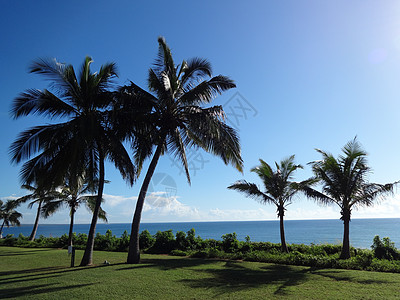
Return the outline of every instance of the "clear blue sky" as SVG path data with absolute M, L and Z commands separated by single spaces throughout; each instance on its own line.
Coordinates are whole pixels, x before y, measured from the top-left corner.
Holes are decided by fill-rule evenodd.
M 41 57 L 53 57 L 62 62 L 71 63 L 78 69 L 86 55 L 92 56 L 95 62 L 92 69 L 97 70 L 101 64 L 111 61 L 118 63 L 119 83 L 132 81 L 146 88 L 147 71 L 157 55 L 157 36 L 164 36 L 172 50 L 176 62 L 196 56 L 207 58 L 212 63 L 215 75 L 221 74 L 229 76 L 237 82 L 237 88 L 217 98 L 213 104 L 224 106 L 230 121 L 239 130 L 245 167 L 243 175 L 209 155 L 200 151 L 192 154 L 192 184 L 188 185 L 184 176 L 168 156 L 163 156 L 157 168 L 152 189 L 154 193 L 147 199 L 143 222 L 231 220 L 276 220 L 275 207 L 262 205 L 226 187 L 240 178 L 262 184 L 249 170 L 258 164 L 259 157 L 272 164 L 291 154 L 296 154 L 296 161 L 307 167 L 296 174 L 299 181 L 312 175 L 306 163 L 320 158 L 313 148 L 321 148 L 337 155 L 344 144 L 357 135 L 369 155 L 369 162 L 374 171 L 370 181 L 382 183 L 392 182 L 400 179 L 400 121 L 400 2 L 394 1 L 294 1 L 151 1 L 117 1 L 112 4 L 108 1 L 3 1 L 0 9 L 1 50 L 0 61 L 2 69 L 0 76 L 1 93 L 0 110 L 1 139 L 0 150 L 0 195 L 2 199 L 24 196 L 18 177 L 20 166 L 11 166 L 8 152 L 9 146 L 20 132 L 30 126 L 50 122 L 41 118 L 11 119 L 9 113 L 11 102 L 20 93 L 29 88 L 46 88 L 48 84 L 39 76 L 26 73 L 28 66 L 35 59 Z M 110 222 L 131 222 L 136 198 L 143 176 L 130 188 L 111 165 L 107 165 L 106 176 L 111 182 L 105 188 L 106 208 Z M 300 196 L 288 209 L 286 219 L 340 218 L 337 207 L 322 207 Z M 381 201 L 379 205 L 354 212 L 353 217 L 400 217 L 400 196 L 395 196 Z M 66 209 L 43 222 L 49 223 L 69 223 Z M 89 223 L 90 215 L 83 207 L 77 214 L 77 223 Z M 35 211 L 20 207 L 24 215 L 23 223 L 33 223 Z

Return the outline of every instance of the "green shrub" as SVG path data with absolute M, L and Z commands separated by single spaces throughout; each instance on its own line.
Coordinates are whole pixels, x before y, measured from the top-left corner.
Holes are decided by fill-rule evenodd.
M 145 230 L 141 232 L 139 236 L 139 243 L 140 249 L 145 250 L 153 246 L 155 241 L 155 240 L 148 230 Z
M 97 233 L 94 240 L 94 249 L 96 250 L 111 251 L 115 251 L 116 249 L 117 244 L 117 240 L 116 236 L 112 234 L 111 230 L 107 230 L 105 235 L 101 235 L 100 233 Z
M 130 240 L 130 236 L 126 230 L 125 230 L 121 236 L 117 243 L 116 250 L 120 252 L 123 252 L 128 250 Z
M 176 241 L 172 232 L 172 230 L 163 231 L 163 232 L 159 231 L 154 235 L 155 241 L 152 247 L 148 249 L 147 253 L 167 254 L 174 250 L 176 245 Z
M 372 261 L 370 266 L 369 266 L 368 270 L 382 272 L 393 272 L 400 273 L 400 262 L 398 261 L 393 261 L 380 259 L 374 258 Z
M 188 252 L 187 251 L 177 250 L 172 250 L 170 253 L 170 255 L 175 256 L 188 256 Z
M 379 259 L 396 260 L 400 258 L 400 254 L 395 247 L 394 242 L 392 242 L 388 237 L 384 237 L 381 241 L 380 236 L 376 235 L 373 240 L 373 244 L 371 247 L 374 252 L 374 256 Z
M 223 235 L 222 236 L 222 250 L 228 253 L 231 253 L 237 251 L 239 247 L 239 241 L 237 240 L 237 236 L 235 232 L 231 233 L 230 233 Z

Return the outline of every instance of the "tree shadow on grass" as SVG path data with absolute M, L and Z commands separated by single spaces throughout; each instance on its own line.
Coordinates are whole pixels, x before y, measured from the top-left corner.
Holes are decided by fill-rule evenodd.
M 325 270 L 314 270 L 310 273 L 333 279 L 337 281 L 345 281 L 362 284 L 381 284 L 394 283 L 398 284 L 398 282 L 396 281 L 383 280 L 369 279 L 363 279 L 355 278 L 355 277 L 348 274 L 346 274 L 346 270 L 329 270 L 323 269 Z
M 35 250 L 19 251 L 12 251 L 4 250 L 2 249 L 0 256 L 14 256 L 29 255 L 40 252 L 41 254 L 41 252 L 55 250 L 53 249 L 36 249 L 35 247 Z
M 156 259 L 158 258 L 142 259 L 140 264 L 125 264 L 126 267 L 118 269 L 116 270 L 125 270 L 152 267 L 156 267 L 163 270 L 172 270 L 177 269 L 197 266 L 199 265 L 214 264 L 215 260 L 208 259 L 186 258 L 174 258 L 168 257 L 170 258 L 164 258 Z
M 57 292 L 61 290 L 80 288 L 91 285 L 94 285 L 92 284 L 84 284 L 65 286 L 54 286 L 54 284 L 45 284 L 41 285 L 34 285 L 23 287 L 4 289 L 0 289 L 0 298 L 5 299 L 10 298 L 21 297 L 26 295 L 33 296 L 31 295 L 48 294 L 53 292 Z
M 0 276 L 7 276 L 14 275 L 35 273 L 42 272 L 51 272 L 56 270 L 65 269 L 65 266 L 57 266 L 53 267 L 47 267 L 30 269 L 26 269 L 11 271 L 6 271 L 0 272 Z M 2 280 L 1 278 L 0 281 Z
M 272 284 L 279 287 L 275 290 L 274 294 L 279 295 L 287 295 L 287 287 L 294 286 L 300 284 L 306 280 L 307 278 L 308 269 L 300 268 L 295 268 L 283 265 L 270 265 L 257 269 L 253 269 L 249 268 L 240 262 L 227 262 L 223 268 L 207 268 L 194 271 L 207 273 L 207 278 L 195 279 L 186 279 L 182 280 L 183 283 L 188 285 L 193 288 L 209 288 L 216 290 L 218 296 L 227 293 L 235 292 L 251 288 L 255 288 Z
M 82 270 L 86 270 L 89 268 L 96 268 L 109 267 L 113 265 L 120 265 L 118 264 L 114 264 L 110 265 L 97 265 L 85 267 L 67 267 L 63 266 L 53 267 L 40 268 L 20 270 L 16 271 L 4 272 L 0 272 L 0 276 L 8 276 L 5 278 L 0 278 L 0 285 L 5 284 L 16 282 L 20 282 L 33 280 L 52 277 L 61 276 L 59 274 L 81 271 Z M 20 275 L 22 276 L 17 276 L 9 278 L 14 275 Z

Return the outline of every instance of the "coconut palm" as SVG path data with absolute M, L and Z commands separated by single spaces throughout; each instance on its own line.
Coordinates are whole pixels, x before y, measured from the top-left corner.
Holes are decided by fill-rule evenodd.
M 85 251 L 80 265 L 91 265 L 92 261 L 95 231 L 104 189 L 105 159 L 111 160 L 126 180 L 132 185 L 135 177 L 135 169 L 126 150 L 121 141 L 114 133 L 109 112 L 113 99 L 111 91 L 112 81 L 116 76 L 116 67 L 114 63 L 109 63 L 102 66 L 98 72 L 92 74 L 90 67 L 92 61 L 91 57 L 86 57 L 77 77 L 73 66 L 60 63 L 55 60 L 36 60 L 30 68 L 30 72 L 45 75 L 52 83 L 49 90 L 42 90 L 30 89 L 15 99 L 12 108 L 12 115 L 16 118 L 32 114 L 47 116 L 54 120 L 58 117 L 58 123 L 33 127 L 21 133 L 17 139 L 11 146 L 12 161 L 16 163 L 29 159 L 23 166 L 21 172 L 21 177 L 24 182 L 30 182 L 35 179 L 37 170 L 44 170 L 39 177 L 42 185 L 59 186 L 67 174 L 79 173 L 82 169 L 86 171 L 87 178 L 91 181 L 98 179 L 97 197 Z M 35 157 L 31 158 L 35 153 L 40 153 Z
M 35 220 L 33 228 L 28 240 L 30 241 L 34 241 L 37 231 L 40 217 L 42 214 L 42 205 L 45 203 L 54 199 L 58 196 L 57 192 L 53 190 L 42 189 L 37 186 L 36 187 L 31 185 L 26 184 L 21 187 L 31 192 L 24 196 L 17 199 L 16 201 L 19 203 L 24 203 L 28 201 L 33 200 L 28 204 L 28 208 L 32 209 L 35 204 L 37 204 L 37 211 Z
M 22 214 L 15 210 L 15 209 L 20 203 L 15 200 L 7 200 L 5 204 L 4 202 L 0 200 L 0 220 L 3 220 L 2 224 L 0 228 L 0 238 L 2 238 L 2 234 L 4 226 L 7 226 L 7 228 L 10 226 L 20 226 L 20 221 L 18 220 L 22 218 Z
M 190 184 L 190 178 L 186 153 L 186 148 L 191 147 L 201 148 L 222 158 L 225 164 L 230 163 L 241 172 L 243 163 L 240 154 L 240 146 L 236 131 L 225 123 L 223 110 L 221 106 L 215 106 L 203 109 L 204 104 L 210 103 L 213 98 L 224 91 L 235 87 L 234 82 L 227 77 L 220 75 L 211 78 L 211 64 L 205 59 L 195 58 L 182 62 L 180 66 L 176 66 L 173 60 L 170 49 L 162 37 L 158 38 L 159 47 L 159 53 L 153 68 L 149 69 L 148 81 L 149 93 L 132 83 L 124 90 L 147 104 L 138 109 L 146 108 L 148 116 L 147 120 L 149 125 L 144 132 L 135 127 L 136 142 L 133 147 L 136 151 L 135 156 L 136 164 L 140 166 L 144 158 L 152 154 L 152 158 L 139 193 L 131 229 L 131 236 L 127 263 L 139 263 L 140 259 L 139 238 L 139 230 L 141 215 L 147 190 L 160 156 L 168 152 L 177 158 L 182 164 L 186 172 L 187 179 Z M 141 136 L 147 137 L 147 141 L 139 140 Z M 133 109 L 133 113 L 137 113 L 137 109 Z
M 72 241 L 75 211 L 83 204 L 93 213 L 95 207 L 97 196 L 88 194 L 94 192 L 95 187 L 85 179 L 84 173 L 81 176 L 71 175 L 67 177 L 64 186 L 62 186 L 57 199 L 52 200 L 45 203 L 42 208 L 42 216 L 47 218 L 66 205 L 69 209 L 70 213 L 70 223 L 68 241 L 68 247 L 73 245 Z M 107 222 L 106 212 L 100 207 L 98 217 L 104 221 Z
M 397 182 L 388 184 L 369 183 L 367 176 L 371 173 L 371 169 L 367 164 L 367 154 L 362 148 L 355 137 L 353 140 L 348 142 L 342 149 L 343 154 L 339 155 L 337 159 L 331 154 L 322 150 L 316 149 L 322 156 L 322 160 L 311 162 L 312 169 L 316 179 L 322 184 L 322 192 L 318 191 L 310 187 L 306 187 L 304 190 L 307 196 L 322 204 L 335 204 L 340 207 L 341 219 L 344 224 L 343 244 L 340 259 L 346 259 L 350 258 L 349 226 L 352 210 L 360 206 L 371 206 L 376 198 L 385 194 L 393 192 L 393 189 Z
M 285 239 L 284 226 L 284 215 L 287 206 L 292 203 L 293 197 L 305 186 L 313 184 L 314 180 L 309 179 L 301 182 L 296 182 L 292 181 L 294 172 L 303 166 L 295 164 L 294 160 L 295 156 L 293 155 L 279 162 L 279 164 L 275 161 L 276 170 L 273 170 L 271 166 L 260 158 L 260 165 L 250 170 L 257 174 L 263 182 L 265 190 L 264 192 L 260 190 L 256 184 L 242 180 L 235 183 L 228 187 L 230 189 L 236 190 L 245 194 L 249 197 L 257 200 L 263 203 L 270 203 L 275 205 L 277 209 L 277 214 L 280 220 L 280 228 L 281 248 L 282 252 L 288 252 L 288 251 Z

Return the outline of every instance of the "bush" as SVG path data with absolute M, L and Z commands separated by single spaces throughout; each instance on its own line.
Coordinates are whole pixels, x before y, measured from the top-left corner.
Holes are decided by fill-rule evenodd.
M 153 246 L 155 241 L 155 240 L 148 230 L 145 230 L 141 232 L 139 236 L 139 245 L 140 249 L 145 250 Z
M 163 231 L 163 232 L 159 231 L 154 235 L 155 241 L 152 247 L 148 249 L 147 253 L 167 254 L 174 250 L 176 245 L 176 241 L 172 232 L 172 230 Z
M 120 239 L 118 241 L 116 248 L 117 251 L 122 252 L 127 251 L 129 246 L 130 236 L 126 230 L 125 230 L 122 235 Z
M 234 233 L 230 233 L 223 235 L 222 236 L 222 250 L 228 253 L 231 253 L 237 251 L 239 247 L 239 241 L 237 240 L 237 236 L 235 232 Z
M 180 250 L 172 250 L 170 253 L 170 255 L 175 256 L 188 256 L 188 252 Z
M 96 234 L 94 242 L 94 249 L 97 250 L 111 251 L 115 251 L 118 242 L 116 236 L 112 234 L 111 230 L 107 230 L 105 235 L 102 235 L 99 233 Z
M 373 240 L 373 244 L 371 247 L 374 252 L 374 256 L 379 259 L 396 260 L 400 259 L 400 254 L 395 247 L 394 243 L 387 237 L 383 237 L 382 241 L 378 235 L 376 235 Z

